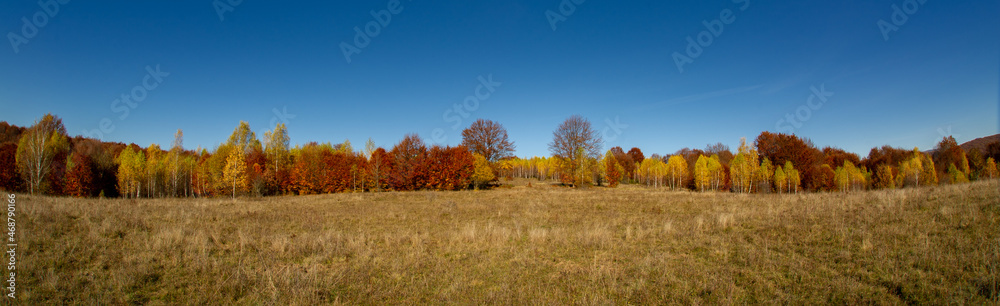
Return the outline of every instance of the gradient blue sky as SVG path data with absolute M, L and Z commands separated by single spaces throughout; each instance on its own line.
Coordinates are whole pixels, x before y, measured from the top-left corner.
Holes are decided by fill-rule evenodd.
M 23 20 L 44 11 L 36 1 L 0 1 L 0 28 L 8 39 L 0 48 L 0 120 L 27 126 L 48 111 L 61 117 L 71 135 L 94 129 L 107 117 L 116 128 L 102 138 L 107 141 L 168 146 L 177 128 L 185 131 L 185 148 L 212 147 L 225 140 L 240 120 L 247 120 L 259 135 L 271 127 L 276 109 L 295 116 L 287 121 L 292 143 L 350 141 L 359 148 L 368 137 L 387 149 L 408 133 L 417 133 L 431 144 L 434 129 L 443 129 L 446 144 L 459 144 L 461 130 L 477 117 L 495 120 L 506 126 L 520 156 L 548 155 L 547 144 L 558 124 L 573 113 L 585 116 L 602 132 L 616 119 L 628 128 L 608 131 L 605 146 L 640 147 L 647 155 L 720 142 L 735 148 L 741 136 L 751 140 L 763 130 L 777 131 L 778 120 L 806 105 L 814 85 L 834 94 L 794 132 L 821 146 L 836 146 L 865 156 L 871 147 L 885 145 L 929 149 L 945 134 L 954 134 L 959 142 L 998 133 L 1000 70 L 1000 1 L 927 1 L 885 40 L 876 22 L 892 22 L 893 5 L 905 5 L 903 0 L 839 1 L 751 1 L 745 11 L 731 0 L 665 1 L 584 1 L 553 30 L 545 11 L 559 12 L 561 1 L 401 1 L 402 10 L 348 63 L 338 45 L 355 40 L 355 29 L 373 20 L 371 10 L 384 10 L 390 1 L 243 1 L 221 19 L 210 1 L 70 1 L 15 52 L 8 35 L 22 35 Z M 684 53 L 688 43 L 724 10 L 731 10 L 735 19 L 680 73 L 671 54 Z M 148 65 L 170 73 L 124 120 L 111 107 L 112 101 L 142 83 Z M 475 93 L 480 75 L 502 83 L 455 131 L 445 112 Z

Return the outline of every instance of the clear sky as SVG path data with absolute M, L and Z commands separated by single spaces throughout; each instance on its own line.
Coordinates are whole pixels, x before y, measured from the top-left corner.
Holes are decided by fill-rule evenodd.
M 48 111 L 61 117 L 71 135 L 99 132 L 105 122 L 102 140 L 168 146 L 177 128 L 185 132 L 185 148 L 212 147 L 225 140 L 242 119 L 261 135 L 278 121 L 287 123 L 292 143 L 351 141 L 358 148 L 370 137 L 387 149 L 408 133 L 418 133 L 428 143 L 459 144 L 461 131 L 477 117 L 498 121 L 507 128 L 520 156 L 549 155 L 547 144 L 558 124 L 574 113 L 589 119 L 605 136 L 605 146 L 640 147 L 647 155 L 722 142 L 735 149 L 740 137 L 754 138 L 763 130 L 791 132 L 812 139 L 817 146 L 835 146 L 864 155 L 875 145 L 930 148 L 947 133 L 961 142 L 998 133 L 1000 71 L 1000 1 L 880 0 L 812 1 L 705 0 L 689 1 L 408 1 L 101 1 L 39 2 L 33 1 L 0 1 L 0 28 L 7 38 L 0 47 L 0 120 L 27 126 Z

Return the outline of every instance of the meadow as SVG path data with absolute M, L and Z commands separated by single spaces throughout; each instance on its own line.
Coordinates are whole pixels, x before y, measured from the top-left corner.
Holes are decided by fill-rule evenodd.
M 1000 304 L 1000 180 L 966 184 L 847 193 L 753 194 L 671 191 L 626 185 L 616 188 L 573 189 L 515 180 L 511 186 L 486 191 L 353 193 L 259 198 L 119 199 L 84 199 L 18 195 L 19 222 L 18 302 L 29 304 L 396 304 L 430 303 L 481 304 L 626 304 L 861 303 Z

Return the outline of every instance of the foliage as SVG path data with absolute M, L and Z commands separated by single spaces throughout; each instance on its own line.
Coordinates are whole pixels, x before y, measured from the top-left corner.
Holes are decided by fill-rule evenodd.
M 601 163 L 605 178 L 607 179 L 609 186 L 613 188 L 618 187 L 623 177 L 627 172 L 623 164 L 619 162 L 619 158 L 623 158 L 627 159 L 628 157 L 621 149 L 620 147 L 614 147 L 618 150 L 610 149 L 604 156 Z M 626 162 L 627 164 L 631 163 Z
M 872 183 L 873 187 L 879 189 L 894 189 L 896 185 L 893 172 L 893 167 L 888 165 L 883 164 L 879 165 L 875 175 L 873 178 Z
M 18 170 L 16 159 L 17 148 L 18 144 L 14 142 L 8 142 L 0 144 L 0 189 L 10 191 L 21 191 L 22 179 Z
M 457 190 L 467 188 L 471 183 L 475 168 L 475 159 L 472 153 L 464 146 L 452 147 L 447 147 L 433 146 L 429 152 L 426 166 L 427 178 L 427 185 L 425 188 L 436 190 Z
M 389 153 L 392 157 L 394 166 L 394 171 L 390 174 L 393 189 L 398 190 L 414 190 L 421 189 L 426 183 L 426 174 L 424 165 L 427 155 L 427 148 L 417 134 L 408 134 L 397 144 L 392 149 Z
M 66 177 L 66 190 L 67 194 L 77 197 L 87 197 L 92 196 L 93 188 L 93 167 L 90 158 L 80 153 L 76 152 L 70 155 L 70 161 L 67 163 L 69 170 Z
M 34 194 L 52 191 L 58 192 L 58 186 L 52 186 L 51 181 L 45 178 L 51 178 L 50 174 L 59 169 L 55 167 L 60 161 L 60 154 L 65 155 L 69 148 L 68 138 L 66 136 L 66 131 L 61 119 L 51 114 L 47 114 L 22 134 L 17 147 L 16 162 L 20 173 L 27 184 L 30 193 Z M 61 178 L 58 172 L 55 178 Z
M 968 183 L 969 181 L 965 173 L 960 170 L 953 164 L 949 164 L 948 173 L 949 183 L 953 184 L 960 183 Z
M 760 167 L 758 154 L 756 149 L 747 145 L 745 138 L 741 138 L 740 145 L 738 152 L 731 163 L 731 175 L 734 191 L 742 193 L 749 193 L 755 190 L 755 182 L 760 175 L 759 173 Z
M 467 148 L 473 153 L 479 154 L 485 157 L 492 163 L 496 163 L 505 158 L 513 157 L 515 146 L 513 142 L 509 140 L 507 130 L 500 124 L 490 120 L 478 119 L 467 128 L 462 131 L 462 141 L 461 145 Z
M 991 157 L 987 158 L 984 173 L 984 177 L 992 179 L 1000 178 L 1000 172 L 998 169 L 996 161 Z
M 940 141 L 934 149 L 932 157 L 933 163 L 940 172 L 935 173 L 937 177 L 944 177 L 947 183 L 959 183 L 967 181 L 967 176 L 971 173 L 968 158 L 963 148 L 959 145 L 953 136 L 947 136 Z M 955 165 L 957 172 L 961 172 L 961 175 L 956 174 L 952 174 L 951 165 Z M 953 179 L 964 179 L 961 181 L 953 181 Z M 947 169 L 947 173 L 943 172 Z
M 867 186 L 868 178 L 870 175 L 866 169 L 858 168 L 848 160 L 844 160 L 843 165 L 838 167 L 835 171 L 835 179 L 838 190 L 843 192 L 850 191 L 857 191 L 864 190 Z
M 666 167 L 666 173 L 669 178 L 669 185 L 671 189 L 676 189 L 680 188 L 689 175 L 687 162 L 684 158 L 678 155 L 674 155 L 669 158 Z
M 489 162 L 484 156 L 474 152 L 474 171 L 471 177 L 472 182 L 476 189 L 482 188 L 483 187 L 490 182 L 495 180 L 496 177 L 492 168 L 491 167 Z
M 232 191 L 232 197 L 236 198 L 237 193 L 242 194 L 246 192 L 248 188 L 247 170 L 245 161 L 246 157 L 245 152 L 237 147 L 230 151 L 226 160 L 224 171 L 223 180 Z
M 127 197 L 131 197 L 138 198 L 140 195 L 140 191 L 143 181 L 142 177 L 145 172 L 146 159 L 143 151 L 128 147 L 121 151 L 117 158 L 117 161 L 119 165 L 117 178 L 118 182 L 118 189 L 121 194 Z

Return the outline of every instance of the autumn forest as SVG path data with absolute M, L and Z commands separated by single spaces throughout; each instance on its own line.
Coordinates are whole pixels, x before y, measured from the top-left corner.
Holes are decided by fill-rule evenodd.
M 176 132 L 174 142 L 167 147 L 105 142 L 95 139 L 69 136 L 59 117 L 47 113 L 30 127 L 17 127 L 0 121 L 0 189 L 58 196 L 147 198 L 154 197 L 225 197 L 419 190 L 453 190 L 494 188 L 515 177 L 570 187 L 606 186 L 615 188 L 621 184 L 638 184 L 658 188 L 745 193 L 793 193 L 805 191 L 835 191 L 842 192 L 957 183 L 999 177 L 996 162 L 1000 155 L 1000 142 L 989 143 L 983 151 L 976 147 L 966 152 L 952 136 L 944 137 L 933 150 L 895 148 L 888 145 L 872 149 L 865 157 L 833 147 L 816 148 L 808 138 L 764 131 L 751 142 L 743 138 L 735 151 L 720 143 L 701 149 L 683 149 L 671 154 L 646 156 L 639 147 L 602 149 L 603 141 L 585 118 L 572 115 L 555 130 L 549 147 L 552 156 L 523 158 L 514 156 L 515 146 L 501 123 L 480 119 L 462 131 L 462 144 L 455 147 L 427 146 L 416 133 L 407 135 L 390 149 L 376 147 L 372 139 L 357 147 L 348 140 L 338 144 L 312 142 L 291 147 L 286 126 L 281 122 L 263 135 L 255 135 L 247 122 L 240 122 L 226 141 L 212 150 L 184 148 L 182 130 Z

